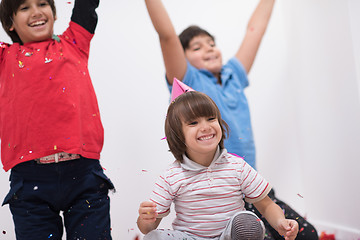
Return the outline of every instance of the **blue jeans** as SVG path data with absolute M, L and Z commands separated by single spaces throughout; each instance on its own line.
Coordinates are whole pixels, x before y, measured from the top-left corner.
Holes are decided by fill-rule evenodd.
M 48 164 L 39 164 L 35 161 L 30 161 L 19 164 L 12 169 L 10 175 L 11 187 L 8 194 L 5 198 L 3 204 L 9 204 L 11 212 L 13 216 L 16 236 L 17 240 L 58 240 L 62 239 L 64 225 L 66 230 L 67 239 L 84 239 L 111 240 L 110 225 L 110 200 L 108 196 L 109 189 L 114 189 L 112 182 L 105 176 L 98 160 L 92 159 L 80 158 L 80 159 Z M 62 211 L 63 219 L 60 214 Z

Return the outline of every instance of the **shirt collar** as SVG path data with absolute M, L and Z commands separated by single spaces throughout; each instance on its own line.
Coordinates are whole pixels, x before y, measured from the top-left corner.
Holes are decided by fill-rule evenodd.
M 215 163 L 216 162 L 217 162 L 224 157 L 227 152 L 228 151 L 224 148 L 225 149 L 220 149 L 220 147 L 218 146 L 214 156 L 214 158 L 208 168 L 202 165 L 197 163 L 190 159 L 184 154 L 183 155 L 183 161 L 184 162 L 180 163 L 182 168 L 186 170 L 193 171 L 198 171 L 212 167 Z
M 231 78 L 232 78 L 232 73 L 233 73 L 231 69 L 223 66 L 221 70 L 220 76 L 222 85 L 225 85 L 227 81 Z M 213 74 L 209 71 L 205 69 L 199 69 L 199 71 L 208 76 L 210 80 L 214 82 L 216 84 L 218 81 Z

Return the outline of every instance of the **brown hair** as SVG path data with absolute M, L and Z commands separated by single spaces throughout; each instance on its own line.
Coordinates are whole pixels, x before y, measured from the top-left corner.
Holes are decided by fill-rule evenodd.
M 15 30 L 13 31 L 10 30 L 13 24 L 13 15 L 17 13 L 19 6 L 25 2 L 25 0 L 2 0 L 0 4 L 0 19 L 3 27 L 6 32 L 14 43 L 22 43 L 22 42 Z M 52 10 L 54 16 L 56 16 L 56 9 L 55 5 L 54 0 L 47 0 Z
M 190 26 L 184 30 L 182 32 L 179 36 L 180 41 L 184 50 L 188 49 L 190 41 L 195 37 L 203 35 L 209 36 L 215 43 L 215 37 L 205 30 L 195 25 L 192 25 Z
M 181 162 L 183 161 L 183 154 L 186 152 L 185 137 L 182 130 L 182 123 L 190 121 L 200 117 L 214 117 L 218 120 L 220 127 L 222 131 L 222 137 L 219 143 L 220 148 L 224 148 L 224 140 L 227 136 L 229 131 L 228 125 L 226 123 L 221 117 L 220 111 L 214 101 L 210 97 L 203 93 L 195 91 L 191 91 L 182 94 L 173 101 L 170 105 L 168 109 L 165 124 L 165 133 L 169 148 L 175 158 Z

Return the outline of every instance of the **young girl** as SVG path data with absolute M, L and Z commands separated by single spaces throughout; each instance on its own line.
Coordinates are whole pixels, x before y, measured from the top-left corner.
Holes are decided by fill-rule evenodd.
M 204 94 L 196 91 L 189 91 L 176 98 L 169 106 L 165 126 L 165 132 L 169 147 L 176 160 L 157 181 L 150 200 L 142 202 L 139 209 L 138 226 L 141 232 L 146 234 L 145 239 L 263 239 L 265 231 L 261 220 L 251 212 L 245 211 L 243 197 L 248 202 L 252 202 L 273 227 L 288 240 L 295 239 L 298 231 L 297 221 L 285 219 L 283 212 L 267 195 L 271 188 L 268 182 L 241 158 L 228 153 L 223 144 L 227 130 L 227 125 L 222 119 L 218 108 L 211 98 Z M 169 214 L 171 202 L 175 204 L 176 217 L 173 223 L 173 230 L 156 230 L 162 218 Z
M 11 170 L 11 188 L 3 203 L 9 205 L 14 221 L 17 240 L 62 239 L 64 223 L 68 239 L 111 239 L 108 189 L 114 188 L 112 183 L 104 174 L 99 162 L 104 134 L 95 93 L 89 76 L 88 63 L 90 44 L 97 22 L 97 16 L 95 10 L 99 4 L 99 0 L 75 0 L 73 12 L 68 29 L 60 36 L 53 35 L 53 29 L 56 18 L 55 4 L 53 0 L 2 0 L 0 6 L 0 18 L 4 29 L 12 39 L 13 44 L 0 43 L 0 122 L 1 160 L 5 171 Z M 60 217 L 62 211 L 64 220 Z

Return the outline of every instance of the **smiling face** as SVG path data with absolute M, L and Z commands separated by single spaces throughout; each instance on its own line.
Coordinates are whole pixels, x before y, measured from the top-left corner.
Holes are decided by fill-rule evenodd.
M 200 164 L 205 165 L 211 162 L 219 145 L 220 149 L 224 148 L 224 139 L 226 138 L 228 131 L 228 126 L 224 120 L 222 120 L 220 112 L 214 101 L 210 97 L 203 93 L 195 91 L 189 91 L 178 96 L 169 106 L 165 123 L 165 131 L 166 137 L 170 150 L 176 159 L 182 162 L 183 158 L 183 154 L 187 154 L 190 159 Z
M 217 47 L 213 39 L 209 36 L 203 34 L 195 37 L 189 42 L 189 46 L 185 50 L 185 55 L 191 65 L 192 65 L 198 69 L 205 69 L 213 73 L 218 79 L 222 66 L 222 58 L 221 51 Z
M 222 131 L 219 122 L 215 115 L 211 117 L 200 117 L 187 121 L 182 121 L 182 130 L 184 135 L 186 148 L 186 153 L 189 158 L 196 162 L 200 164 L 206 165 L 210 164 L 215 154 L 218 145 L 222 138 Z
M 15 31 L 19 36 L 23 44 L 30 42 L 37 41 L 42 41 L 48 39 L 52 37 L 53 31 L 54 22 L 56 18 L 50 5 L 47 0 L 27 0 L 22 4 L 20 5 L 17 11 L 13 15 L 13 22 L 10 30 Z

